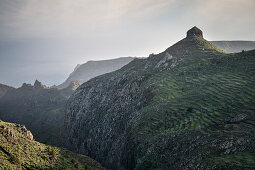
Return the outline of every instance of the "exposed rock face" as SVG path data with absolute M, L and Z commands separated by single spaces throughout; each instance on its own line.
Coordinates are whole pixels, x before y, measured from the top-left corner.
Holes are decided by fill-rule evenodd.
M 187 38 L 198 37 L 199 38 L 203 38 L 203 33 L 200 29 L 195 26 L 193 28 L 187 31 Z
M 65 82 L 58 86 L 57 87 L 62 89 L 67 87 L 74 81 L 80 82 L 81 84 L 89 80 L 90 79 L 100 75 L 114 71 L 119 69 L 134 59 L 133 57 L 124 57 L 120 58 L 108 60 L 94 61 L 89 61 L 86 63 L 81 65 L 79 64 L 76 66 L 74 70 L 69 76 Z
M 68 87 L 69 89 L 76 90 L 81 84 L 81 82 L 77 81 L 72 81 L 70 85 Z
M 253 143 L 255 127 L 248 123 L 237 122 L 254 121 L 254 113 L 252 109 L 255 104 L 253 89 L 255 81 L 254 76 L 255 50 L 249 53 L 232 55 L 223 53 L 213 44 L 203 39 L 203 35 L 196 27 L 187 32 L 188 36 L 158 55 L 151 54 L 147 59 L 136 59 L 117 71 L 96 77 L 81 85 L 74 93 L 67 103 L 65 123 L 68 136 L 67 140 L 69 148 L 81 153 L 86 154 L 97 160 L 109 169 L 211 169 L 228 168 L 237 165 L 227 162 L 223 165 L 215 163 L 213 157 L 223 157 L 227 154 L 235 154 L 241 152 L 255 152 L 255 147 Z M 239 119 L 239 114 L 244 112 L 246 116 Z M 211 165 L 206 162 L 213 162 Z
M 36 80 L 34 83 L 34 88 L 47 88 L 47 86 L 42 84 L 40 81 Z

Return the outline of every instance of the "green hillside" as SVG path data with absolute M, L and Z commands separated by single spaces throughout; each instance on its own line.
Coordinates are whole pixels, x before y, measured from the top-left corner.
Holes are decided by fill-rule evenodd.
M 66 109 L 66 124 L 69 143 L 69 147 L 76 151 L 86 154 L 97 160 L 109 169 L 220 169 L 255 169 L 255 163 L 255 76 L 255 50 L 233 54 L 226 54 L 211 43 L 203 39 L 202 31 L 195 27 L 188 32 L 186 37 L 160 54 L 152 55 L 145 59 L 136 59 L 118 71 L 97 77 L 89 81 L 78 88 L 69 100 Z
M 85 156 L 75 154 L 67 150 L 39 143 L 34 140 L 31 131 L 27 130 L 25 126 L 17 124 L 9 123 L 0 121 L 0 165 L 1 169 L 57 169 L 61 170 L 66 169 L 91 169 L 89 170 L 103 169 L 100 164 L 93 160 Z

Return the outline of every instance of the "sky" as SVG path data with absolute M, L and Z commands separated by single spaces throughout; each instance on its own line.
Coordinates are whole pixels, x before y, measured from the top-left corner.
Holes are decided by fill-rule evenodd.
M 208 40 L 255 40 L 255 12 L 254 8 L 255 4 L 255 0 L 0 0 L 0 83 L 17 87 L 21 86 L 23 82 L 32 83 L 37 79 L 48 86 L 61 84 L 73 70 L 77 64 L 81 64 L 91 60 L 99 60 L 130 56 L 145 57 L 152 53 L 158 53 L 164 50 L 186 36 L 186 31 L 194 26 L 199 27 L 204 33 L 204 38 Z

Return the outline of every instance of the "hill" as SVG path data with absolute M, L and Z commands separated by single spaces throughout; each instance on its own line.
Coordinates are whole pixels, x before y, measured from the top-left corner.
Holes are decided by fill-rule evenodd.
M 219 48 L 229 53 L 240 52 L 243 50 L 247 51 L 250 50 L 254 50 L 255 48 L 255 41 L 210 41 Z
M 5 95 L 5 93 L 9 91 L 10 90 L 14 89 L 15 88 L 2 84 L 0 84 L 0 98 Z
M 4 122 L 0 120 L 0 165 L 1 169 L 89 169 L 94 170 L 103 168 L 99 163 L 88 157 L 76 154 L 64 149 L 50 146 L 35 141 L 31 132 L 23 125 Z
M 123 57 L 121 58 L 113 59 L 109 60 L 93 61 L 89 61 L 81 65 L 77 65 L 73 72 L 71 73 L 65 82 L 58 86 L 57 87 L 62 89 L 68 87 L 72 81 L 77 81 L 81 83 L 83 83 L 89 80 L 90 79 L 103 74 L 118 70 L 119 69 L 134 59 L 133 57 Z
M 40 82 L 36 80 L 34 85 L 24 83 L 21 87 L 7 92 L 0 100 L 0 119 L 5 120 L 3 121 L 13 122 L 26 125 L 32 132 L 37 140 L 44 143 L 60 146 L 64 146 L 65 140 L 64 134 L 61 133 L 63 128 L 64 116 L 64 111 L 65 105 L 69 97 L 78 86 L 76 82 L 74 82 L 67 88 L 63 89 L 59 89 L 49 88 L 44 85 Z
M 68 137 L 69 147 L 73 150 L 87 155 L 95 159 L 109 169 L 244 169 L 255 168 L 255 132 L 255 119 L 254 115 L 255 97 L 255 77 L 255 50 L 233 54 L 228 54 L 219 49 L 213 44 L 204 39 L 202 31 L 196 27 L 187 32 L 187 37 L 170 47 L 160 54 L 152 55 L 145 59 L 136 59 L 117 71 L 99 76 L 90 80 L 78 88 L 69 99 L 66 108 L 65 126 Z

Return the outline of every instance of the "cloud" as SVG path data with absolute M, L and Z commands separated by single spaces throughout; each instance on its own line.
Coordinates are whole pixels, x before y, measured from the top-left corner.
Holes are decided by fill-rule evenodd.
M 36 36 L 41 35 L 52 36 L 60 34 L 63 35 L 71 35 L 78 34 L 98 28 L 108 26 L 112 24 L 117 23 L 123 20 L 133 19 L 134 20 L 142 17 L 154 15 L 171 4 L 174 0 L 159 0 L 156 2 L 152 0 L 142 0 L 138 1 L 132 0 L 117 0 L 119 1 L 111 0 L 59 0 L 22 0 L 18 1 L 0 0 L 0 4 L 2 11 L 0 14 L 0 22 L 2 29 L 11 30 L 8 35 L 21 36 Z

